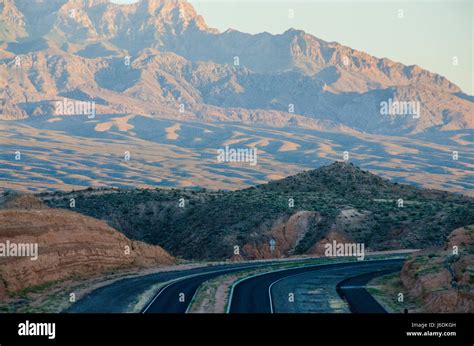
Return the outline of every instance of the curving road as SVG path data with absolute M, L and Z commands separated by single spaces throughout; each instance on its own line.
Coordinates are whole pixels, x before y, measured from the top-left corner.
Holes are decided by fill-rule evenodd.
M 272 288 L 275 284 L 288 277 L 314 271 L 326 271 L 346 269 L 346 277 L 353 275 L 352 271 L 360 266 L 366 266 L 370 264 L 372 268 L 371 272 L 380 272 L 381 267 L 385 269 L 387 265 L 393 265 L 392 272 L 401 268 L 404 259 L 391 259 L 387 260 L 377 260 L 321 265 L 315 265 L 271 272 L 248 278 L 243 280 L 235 285 L 231 294 L 231 301 L 228 313 L 274 313 L 274 298 L 272 294 Z M 367 300 L 358 296 L 359 303 L 363 305 Z M 351 295 L 345 298 L 352 299 Z
M 201 267 L 191 269 L 162 272 L 135 277 L 121 279 L 108 285 L 96 289 L 75 303 L 64 312 L 70 313 L 118 313 L 129 312 L 130 307 L 136 303 L 136 300 L 154 285 L 181 279 L 195 275 L 208 274 L 224 270 L 240 270 L 250 268 L 258 267 L 263 265 L 268 266 L 277 262 L 275 261 L 270 261 L 265 263 L 260 262 L 258 263 L 230 264 Z M 160 308 L 158 305 L 149 312 L 168 312 L 168 310 Z M 169 307 L 172 311 L 184 311 L 173 305 Z M 164 294 L 156 302 L 156 304 L 162 304 L 161 298 L 170 297 Z M 190 290 L 186 290 L 187 296 L 192 295 Z M 169 301 L 175 303 L 175 298 Z M 170 290 L 176 286 L 169 286 Z M 282 263 L 285 261 L 280 261 L 277 263 Z
M 248 265 L 246 266 L 240 266 L 236 268 L 228 269 L 222 269 L 202 274 L 193 275 L 170 283 L 159 290 L 151 301 L 142 311 L 142 313 L 185 313 L 192 299 L 200 285 L 207 281 L 215 278 L 219 276 L 251 268 L 257 268 L 263 265 Z
M 392 273 L 401 269 L 399 268 L 392 268 L 363 274 L 352 277 L 342 281 L 337 286 L 337 290 L 340 296 L 348 302 L 351 312 L 356 313 L 386 313 L 386 311 L 373 297 L 365 288 L 366 284 L 375 277 Z
M 138 296 L 157 283 L 168 283 L 158 291 L 141 312 L 146 313 L 182 313 L 186 312 L 197 290 L 202 283 L 219 276 L 247 269 L 253 269 L 261 267 L 268 267 L 269 272 L 245 279 L 233 286 L 228 312 L 235 313 L 249 312 L 266 313 L 274 312 L 274 303 L 270 300 L 275 299 L 278 303 L 285 302 L 285 297 L 279 294 L 272 298 L 272 286 L 279 283 L 294 284 L 298 281 L 294 276 L 300 274 L 299 280 L 305 279 L 305 274 L 321 273 L 326 272 L 336 276 L 343 274 L 337 282 L 326 283 L 335 291 L 336 285 L 340 280 L 362 273 L 354 269 L 369 266 L 371 271 L 378 271 L 388 264 L 392 264 L 396 266 L 395 270 L 401 266 L 403 259 L 380 260 L 326 264 L 311 264 L 307 259 L 295 261 L 277 261 L 211 266 L 179 271 L 165 272 L 138 277 L 120 280 L 110 285 L 99 288 L 70 307 L 66 312 L 126 312 Z M 286 262 L 301 263 L 299 267 L 269 271 L 276 264 L 280 265 Z M 348 300 L 355 299 L 362 294 L 355 291 L 344 296 Z M 296 311 L 289 311 L 280 305 L 276 312 L 308 312 L 297 307 Z M 348 281 L 350 285 L 339 285 L 340 287 L 353 286 L 363 281 Z M 281 285 L 276 285 L 273 290 L 281 289 Z M 358 307 L 352 311 L 361 311 Z M 369 298 L 362 298 L 363 303 Z M 326 282 L 323 276 L 322 282 Z

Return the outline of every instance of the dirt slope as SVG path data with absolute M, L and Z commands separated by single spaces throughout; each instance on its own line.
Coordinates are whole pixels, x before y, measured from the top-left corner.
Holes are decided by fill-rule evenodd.
M 31 257 L 24 257 L 4 256 L 0 257 L 0 299 L 5 297 L 7 293 L 15 292 L 26 288 L 64 279 L 74 276 L 85 277 L 112 270 L 173 264 L 175 259 L 160 247 L 148 245 L 142 242 L 131 240 L 102 221 L 70 211 L 43 207 L 38 201 L 34 202 L 32 197 L 22 197 L 5 204 L 4 207 L 11 205 L 15 208 L 0 210 L 0 244 L 22 244 L 38 243 L 38 259 L 33 261 Z M 39 209 L 31 208 L 39 205 Z
M 402 282 L 412 296 L 421 301 L 425 312 L 469 312 L 474 313 L 474 277 L 473 273 L 474 263 L 474 225 L 455 229 L 449 236 L 444 249 L 436 251 L 426 250 L 421 254 L 415 255 L 405 262 L 401 275 Z M 458 255 L 453 254 L 454 246 L 460 251 Z

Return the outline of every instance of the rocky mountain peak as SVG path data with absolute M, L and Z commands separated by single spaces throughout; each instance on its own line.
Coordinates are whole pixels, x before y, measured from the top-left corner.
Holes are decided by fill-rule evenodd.
M 89 93 L 88 88 L 108 97 L 113 109 L 122 109 L 123 94 L 108 94 L 119 92 L 127 94 L 140 104 L 140 109 L 134 107 L 127 108 L 130 112 L 148 112 L 166 98 L 223 108 L 230 107 L 244 109 L 286 112 L 290 103 L 296 105 L 298 114 L 307 118 L 320 120 L 352 129 L 385 134 L 416 133 L 435 127 L 444 130 L 473 128 L 471 99 L 462 95 L 461 90 L 446 78 L 415 65 L 409 66 L 384 58 L 378 58 L 339 43 L 322 40 L 302 30 L 291 28 L 280 34 L 249 34 L 234 30 L 228 30 L 222 33 L 207 26 L 204 20 L 186 0 L 142 0 L 131 4 L 121 5 L 102 0 L 5 0 L 0 7 L 0 26 L 6 30 L 0 31 L 0 55 L 5 63 L 0 68 L 8 84 L 10 99 L 0 105 L 3 109 L 2 119 L 24 119 L 35 107 L 20 107 L 20 103 L 54 98 L 56 94 L 82 88 L 82 93 Z M 117 87 L 115 66 L 120 66 L 124 57 L 129 56 L 138 63 L 150 49 L 165 54 L 167 64 L 136 64 L 137 71 L 130 71 L 130 76 Z M 380 104 L 389 100 L 422 104 L 421 116 L 414 118 L 411 113 L 398 116 L 381 116 Z M 40 78 L 29 79 L 26 71 L 21 80 L 13 67 L 18 54 L 26 66 L 31 66 Z M 44 64 L 33 66 L 34 54 L 44 54 Z M 141 108 L 145 99 L 149 101 L 146 111 Z M 0 82 L 0 92 L 7 87 Z

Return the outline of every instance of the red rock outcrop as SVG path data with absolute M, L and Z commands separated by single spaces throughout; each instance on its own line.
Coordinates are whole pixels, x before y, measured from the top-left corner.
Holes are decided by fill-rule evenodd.
M 175 259 L 159 246 L 152 246 L 139 241 L 132 241 L 102 221 L 67 210 L 53 209 L 46 208 L 32 197 L 21 197 L 9 203 L 17 208 L 0 210 L 0 244 L 38 244 L 38 253 L 37 260 L 32 260 L 32 257 L 0 257 L 0 299 L 4 298 L 8 293 L 18 291 L 26 288 L 69 278 L 73 276 L 84 277 L 102 273 L 109 270 L 126 269 L 174 264 Z M 29 206 L 29 209 L 22 209 L 17 206 Z M 33 205 L 41 209 L 31 209 Z
M 325 245 L 328 243 L 332 244 L 333 241 L 336 241 L 338 243 L 347 243 L 352 242 L 344 234 L 336 230 L 336 228 L 333 228 L 324 238 L 319 241 L 314 245 L 313 245 L 307 253 L 312 255 L 321 256 L 325 256 Z
M 461 313 L 474 312 L 474 287 L 469 270 L 474 264 L 474 254 L 472 250 L 474 243 L 474 226 L 466 226 L 455 230 L 450 235 L 444 249 L 426 250 L 411 256 L 404 264 L 401 274 L 401 281 L 411 296 L 423 303 L 422 309 L 424 312 L 445 313 L 456 312 Z M 453 246 L 458 246 L 459 255 L 453 255 Z
M 299 211 L 289 217 L 286 221 L 282 220 L 276 221 L 274 225 L 265 237 L 265 240 L 260 239 L 245 245 L 242 250 L 245 258 L 252 259 L 261 259 L 285 257 L 292 254 L 292 252 L 311 227 L 321 221 L 321 217 L 318 212 L 303 211 Z M 275 240 L 275 249 L 271 251 L 269 242 L 271 239 Z

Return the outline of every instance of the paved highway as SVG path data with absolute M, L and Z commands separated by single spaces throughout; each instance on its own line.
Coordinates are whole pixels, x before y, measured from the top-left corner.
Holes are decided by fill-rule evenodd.
M 286 263 L 282 261 L 275 262 L 234 264 L 198 268 L 186 270 L 160 273 L 120 280 L 110 285 L 98 289 L 74 304 L 66 312 L 127 312 L 133 302 L 150 287 L 158 283 L 167 283 L 155 294 L 142 311 L 144 313 L 185 313 L 191 301 L 197 290 L 202 283 L 219 276 L 247 269 Z M 271 289 L 272 285 L 290 276 L 315 271 L 326 271 L 348 269 L 344 277 L 354 275 L 354 266 L 366 266 L 370 264 L 375 271 L 383 265 L 393 263 L 401 266 L 403 259 L 389 260 L 365 261 L 322 265 L 310 265 L 307 260 L 301 261 L 305 267 L 298 267 L 289 269 L 277 270 L 245 279 L 239 283 L 233 288 L 229 313 L 272 313 L 273 309 Z M 354 293 L 346 295 L 346 299 L 358 299 L 363 293 L 354 291 Z M 363 281 L 347 281 L 353 286 Z M 360 311 L 360 308 L 354 308 L 354 311 Z M 368 301 L 367 297 L 362 300 Z M 354 306 L 358 306 L 356 301 Z
M 105 286 L 96 289 L 75 303 L 64 312 L 71 313 L 117 313 L 130 312 L 130 307 L 134 305 L 138 299 L 154 285 L 182 279 L 196 274 L 196 278 L 176 285 L 171 285 L 167 287 L 167 292 L 162 289 L 154 296 L 155 302 L 147 307 L 146 311 L 153 312 L 184 312 L 188 306 L 184 307 L 192 297 L 197 287 L 195 285 L 198 281 L 202 283 L 210 278 L 214 277 L 212 273 L 217 273 L 224 274 L 231 271 L 286 263 L 291 261 L 267 261 L 265 262 L 226 264 L 201 267 L 191 269 L 162 272 L 135 277 L 122 279 Z M 177 298 L 181 292 L 185 293 L 185 303 L 180 303 Z M 205 274 L 205 276 L 197 278 L 199 274 Z M 190 287 L 179 288 L 188 284 Z M 158 293 L 160 299 L 155 299 Z M 291 260 L 292 263 L 300 260 Z M 170 290 L 175 290 L 174 294 Z M 169 299 L 169 303 L 164 301 Z
M 183 279 L 180 279 L 169 284 L 160 289 L 148 305 L 143 309 L 142 313 L 185 313 L 192 299 L 200 285 L 207 281 L 215 278 L 219 276 L 239 271 L 248 268 L 257 268 L 262 265 L 241 266 L 230 269 L 221 269 L 203 274 L 194 275 Z
M 392 259 L 388 260 L 379 260 L 355 262 L 321 265 L 310 266 L 271 272 L 253 277 L 248 278 L 235 285 L 233 289 L 229 311 L 231 313 L 274 313 L 274 305 L 272 293 L 272 286 L 287 277 L 312 271 L 318 271 L 322 270 L 327 271 L 334 269 L 341 270 L 339 269 L 346 268 L 349 277 L 352 271 L 359 266 L 366 266 L 369 262 L 373 267 L 374 273 L 388 264 L 393 264 L 396 268 L 392 270 L 400 269 L 404 259 Z M 365 301 L 363 297 L 359 302 L 363 305 Z M 353 295 L 348 298 L 352 299 Z
M 351 312 L 356 313 L 386 313 L 386 311 L 368 292 L 365 288 L 366 284 L 375 277 L 401 270 L 401 265 L 400 268 L 395 268 L 372 272 L 363 274 L 349 278 L 341 282 L 337 286 L 337 290 L 341 297 L 348 302 Z

